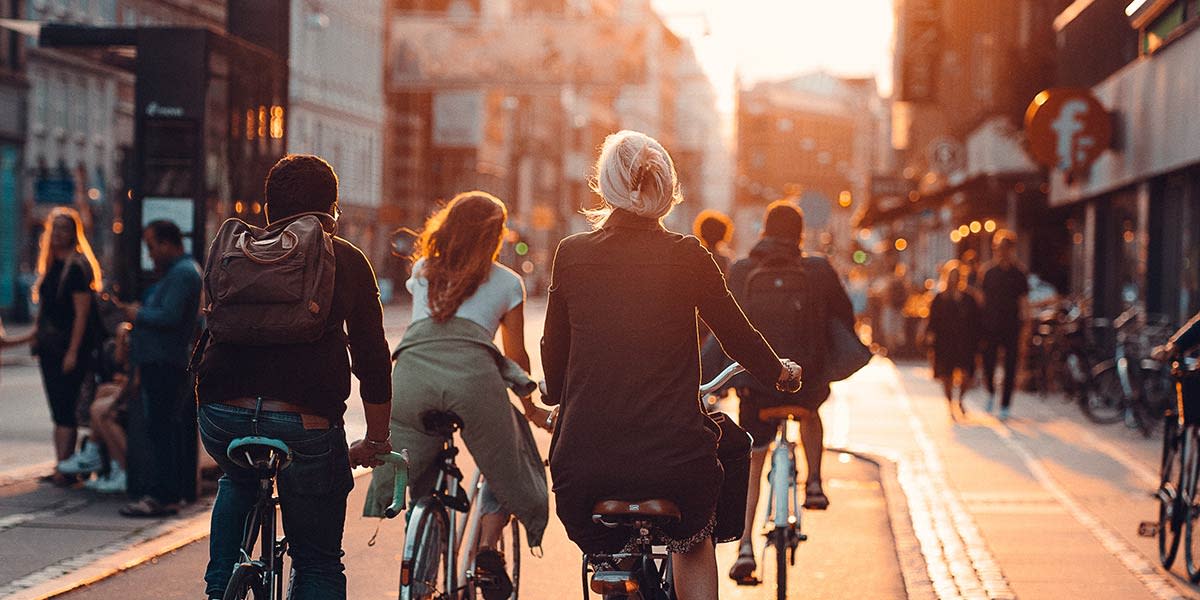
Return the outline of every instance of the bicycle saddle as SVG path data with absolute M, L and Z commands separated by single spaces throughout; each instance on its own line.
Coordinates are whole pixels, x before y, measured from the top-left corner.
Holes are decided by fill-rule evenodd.
M 812 409 L 797 405 L 781 405 L 781 406 L 765 408 L 759 410 L 759 420 L 766 421 L 785 420 L 789 418 L 800 418 L 806 416 L 812 412 Z
M 260 471 L 282 470 L 290 464 L 292 458 L 289 447 L 281 440 L 260 436 L 248 436 L 233 440 L 227 450 L 227 456 L 236 464 L 241 467 Z
M 646 520 L 669 522 L 679 521 L 681 517 L 680 509 L 674 502 L 664 499 L 650 499 L 639 501 L 611 500 L 603 500 L 596 503 L 593 508 L 592 515 L 593 522 L 610 527 L 621 524 L 631 524 L 637 521 Z
M 428 434 L 433 435 L 437 435 L 445 438 L 452 437 L 453 433 L 464 429 L 464 423 L 460 416 L 451 411 L 428 410 L 422 413 L 420 417 L 423 427 Z

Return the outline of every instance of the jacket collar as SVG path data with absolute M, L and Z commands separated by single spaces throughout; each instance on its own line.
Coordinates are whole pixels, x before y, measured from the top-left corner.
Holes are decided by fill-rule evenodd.
M 603 226 L 605 228 L 613 227 L 646 230 L 654 230 L 663 229 L 663 227 L 658 219 L 640 216 L 620 208 L 616 208 L 608 217 Z

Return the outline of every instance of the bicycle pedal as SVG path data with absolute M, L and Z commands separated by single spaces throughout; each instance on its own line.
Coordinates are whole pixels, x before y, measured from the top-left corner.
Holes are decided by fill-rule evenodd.
M 1141 537 L 1147 537 L 1152 538 L 1158 536 L 1159 524 L 1155 521 L 1144 521 L 1139 524 L 1138 531 L 1138 535 Z

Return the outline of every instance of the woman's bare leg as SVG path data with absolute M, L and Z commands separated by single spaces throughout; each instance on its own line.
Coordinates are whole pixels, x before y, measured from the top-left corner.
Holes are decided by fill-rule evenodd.
M 715 547 L 711 540 L 704 540 L 694 545 L 689 553 L 671 554 L 675 588 L 679 600 L 718 600 Z

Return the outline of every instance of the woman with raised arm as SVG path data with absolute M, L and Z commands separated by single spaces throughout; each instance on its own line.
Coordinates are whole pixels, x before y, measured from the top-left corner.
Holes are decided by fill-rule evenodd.
M 682 521 L 657 534 L 673 554 L 675 587 L 681 600 L 717 599 L 716 564 L 712 534 L 723 472 L 716 455 L 716 440 L 698 396 L 700 377 L 697 314 L 704 321 L 728 353 L 758 379 L 794 391 L 799 387 L 799 366 L 779 358 L 747 320 L 729 292 L 710 252 L 695 238 L 666 230 L 661 221 L 681 199 L 675 167 L 666 150 L 649 135 L 623 130 L 606 138 L 597 162 L 593 187 L 601 197 L 601 207 L 588 213 L 595 230 L 566 238 L 559 244 L 554 263 L 542 349 L 549 404 L 560 404 L 560 414 L 550 453 L 557 512 L 570 538 L 587 554 L 621 551 L 630 541 L 630 530 L 606 528 L 592 523 L 592 505 L 603 499 L 643 500 L 663 497 L 680 506 Z

